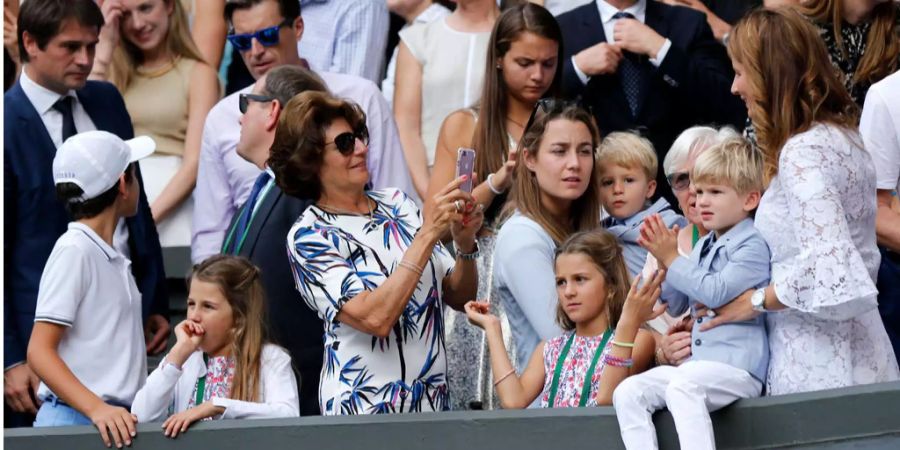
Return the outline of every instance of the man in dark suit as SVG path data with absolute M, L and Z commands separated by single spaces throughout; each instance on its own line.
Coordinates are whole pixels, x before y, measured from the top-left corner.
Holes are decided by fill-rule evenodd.
M 729 124 L 741 130 L 746 120 L 746 108 L 729 90 L 734 75 L 724 47 L 715 40 L 703 14 L 685 7 L 670 6 L 654 0 L 596 0 L 557 17 L 564 37 L 563 88 L 568 97 L 581 97 L 583 102 L 592 109 L 602 134 L 625 130 L 638 130 L 653 143 L 661 162 L 675 138 L 685 129 L 700 124 Z M 672 204 L 677 204 L 660 170 L 657 190 L 667 196 Z
M 38 287 L 44 266 L 58 237 L 65 232 L 70 218 L 56 196 L 51 168 L 56 149 L 65 139 L 78 132 L 98 129 L 111 132 L 124 139 L 133 138 L 133 128 L 122 98 L 112 84 L 86 81 L 93 63 L 94 50 L 103 21 L 101 11 L 92 0 L 42 0 L 25 2 L 21 7 L 17 24 L 20 55 L 25 65 L 20 79 L 4 96 L 4 326 L 4 372 L 6 405 L 14 412 L 34 414 L 41 399 L 34 398 L 38 380 L 27 364 L 26 351 L 33 324 Z M 119 224 L 114 241 L 116 248 L 132 260 L 132 271 L 142 294 L 145 326 L 150 335 L 147 346 L 151 354 L 164 350 L 169 331 L 167 299 L 161 249 L 146 197 L 142 188 L 137 215 Z M 29 419 L 17 414 L 7 414 L 7 425 L 29 425 Z
M 286 238 L 291 227 L 313 201 L 286 196 L 274 182 L 274 174 L 266 165 L 281 111 L 286 103 L 297 94 L 309 90 L 327 92 L 326 85 L 317 75 L 299 66 L 287 65 L 273 69 L 257 81 L 250 94 L 242 94 L 239 102 L 241 110 L 241 132 L 236 151 L 241 157 L 264 170 L 257 179 L 246 203 L 238 210 L 229 227 L 222 252 L 246 257 L 261 269 L 261 275 L 267 298 L 267 317 L 270 335 L 275 343 L 284 346 L 291 356 L 299 377 L 301 415 L 320 415 L 318 390 L 323 355 L 324 327 L 316 312 L 307 307 L 295 286 L 287 251 Z

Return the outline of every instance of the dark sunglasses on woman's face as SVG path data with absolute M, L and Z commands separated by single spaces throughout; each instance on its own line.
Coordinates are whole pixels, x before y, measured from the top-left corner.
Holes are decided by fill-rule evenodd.
M 274 97 L 252 94 L 239 94 L 239 109 L 242 114 L 246 114 L 247 108 L 248 110 L 249 101 L 262 102 L 270 102 L 276 99 Z
M 263 46 L 268 47 L 276 45 L 279 43 L 280 28 L 287 25 L 291 24 L 290 19 L 286 19 L 282 22 L 275 26 L 258 30 L 252 33 L 238 34 L 228 34 L 227 39 L 231 45 L 241 52 L 250 50 L 252 46 L 252 41 L 254 38 Z
M 345 132 L 336 136 L 333 142 L 340 153 L 345 156 L 349 156 L 354 152 L 356 140 L 358 139 L 363 142 L 364 145 L 368 145 L 368 129 L 363 125 L 360 129 L 354 132 Z
M 690 176 L 688 172 L 676 172 L 670 174 L 665 177 L 667 181 L 674 191 L 680 191 L 688 188 L 690 184 Z

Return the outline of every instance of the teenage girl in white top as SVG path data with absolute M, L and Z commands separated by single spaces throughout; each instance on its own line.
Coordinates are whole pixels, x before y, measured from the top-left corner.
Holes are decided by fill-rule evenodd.
M 265 343 L 263 315 L 265 307 L 263 290 L 258 269 L 245 259 L 232 256 L 216 255 L 195 266 L 190 277 L 187 318 L 175 327 L 177 342 L 135 397 L 131 410 L 141 423 L 166 419 L 162 426 L 166 435 L 174 438 L 198 420 L 221 419 L 298 417 L 300 412 L 297 384 L 288 353 L 280 347 Z

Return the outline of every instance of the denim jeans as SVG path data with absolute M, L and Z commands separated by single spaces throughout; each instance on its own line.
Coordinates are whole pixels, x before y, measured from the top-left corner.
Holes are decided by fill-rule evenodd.
M 39 409 L 34 423 L 34 427 L 72 426 L 78 425 L 92 425 L 92 421 L 86 416 L 69 406 L 63 403 L 57 398 L 52 396 L 45 400 Z

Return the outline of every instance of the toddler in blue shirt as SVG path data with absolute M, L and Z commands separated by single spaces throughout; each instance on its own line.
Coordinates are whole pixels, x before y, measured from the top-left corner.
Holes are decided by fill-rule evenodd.
M 648 140 L 630 132 L 612 132 L 601 143 L 598 154 L 598 166 L 600 177 L 600 187 L 601 203 L 607 215 L 601 223 L 622 245 L 627 269 L 631 277 L 635 277 L 644 267 L 647 257 L 647 251 L 639 245 L 640 227 L 644 219 L 654 214 L 658 214 L 667 226 L 679 225 L 684 226 L 686 222 L 663 197 L 651 204 L 656 188 L 656 176 L 658 168 L 658 160 L 652 145 Z
M 680 256 L 677 250 L 677 227 L 669 229 L 658 216 L 649 217 L 642 226 L 640 242 L 667 270 L 660 301 L 667 303 L 669 313 L 674 316 L 684 313 L 690 306 L 694 321 L 692 332 L 692 357 L 678 367 L 661 366 L 627 379 L 615 390 L 613 400 L 625 445 L 629 449 L 657 449 L 656 432 L 650 415 L 655 411 L 667 406 L 674 419 L 681 447 L 687 449 L 715 449 L 715 439 L 709 414 L 739 399 L 760 396 L 765 378 L 769 356 L 764 314 L 748 321 L 724 324 L 702 332 L 700 328 L 716 308 L 724 306 L 746 291 L 768 285 L 770 274 L 770 252 L 764 239 L 754 227 L 750 214 L 759 204 L 762 188 L 763 168 L 762 155 L 741 138 L 733 138 L 714 146 L 698 157 L 690 177 L 697 196 L 697 206 L 704 228 L 711 231 L 697 243 L 689 257 Z

